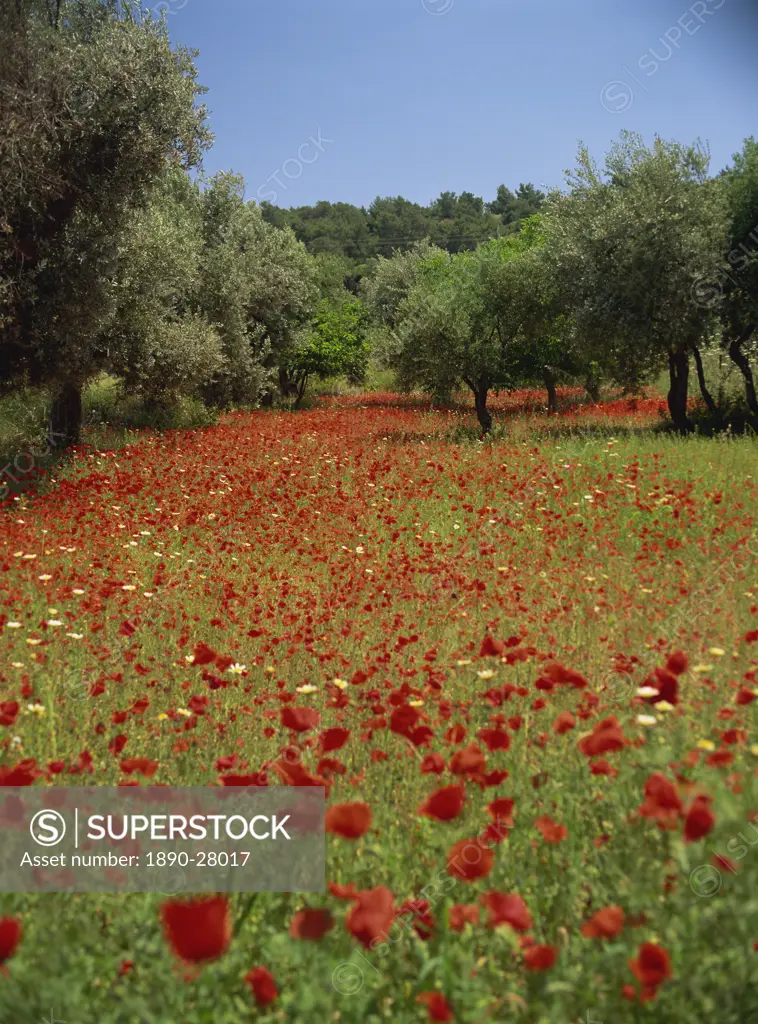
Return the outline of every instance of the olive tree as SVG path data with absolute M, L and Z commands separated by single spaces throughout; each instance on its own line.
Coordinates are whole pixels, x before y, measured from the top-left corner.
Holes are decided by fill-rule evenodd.
M 657 138 L 649 149 L 637 134 L 624 133 L 608 155 L 602 171 L 581 146 L 576 169 L 568 174 L 569 192 L 550 195 L 545 219 L 546 251 L 553 265 L 554 279 L 560 284 L 563 308 L 572 317 L 588 358 L 612 359 L 619 374 L 645 375 L 668 365 L 670 380 L 667 405 L 674 424 L 679 431 L 688 430 L 687 399 L 690 355 L 710 332 L 709 317 L 693 299 L 693 288 L 698 281 L 719 275 L 728 231 L 723 191 L 707 178 L 708 158 L 698 146 L 686 147 Z
M 107 365 L 108 347 L 104 340 L 116 311 L 119 240 L 168 165 L 196 166 L 210 141 L 191 51 L 171 46 L 164 23 L 155 23 L 136 3 L 107 0 L 8 0 L 0 5 L 0 32 L 3 42 L 0 64 L 0 269 L 0 379 L 7 384 L 20 380 L 56 386 L 50 436 L 68 445 L 78 440 L 81 420 L 81 388 L 86 379 Z

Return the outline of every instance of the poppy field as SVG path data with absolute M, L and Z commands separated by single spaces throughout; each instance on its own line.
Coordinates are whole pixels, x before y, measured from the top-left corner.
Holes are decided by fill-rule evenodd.
M 116 785 L 321 786 L 326 790 L 327 887 L 324 893 L 225 895 L 0 895 L 0 1020 L 21 1024 L 237 1024 L 241 1021 L 517 1021 L 547 1024 L 758 1020 L 758 462 L 754 437 L 682 438 L 661 430 L 658 398 L 587 406 L 566 390 L 559 416 L 546 417 L 538 393 L 519 392 L 495 401 L 496 432 L 480 441 L 469 412 L 380 393 L 324 399 L 309 410 L 231 413 L 203 430 L 137 434 L 125 448 L 87 443 L 38 494 L 9 495 L 3 503 L 0 592 L 0 780 L 4 786 Z

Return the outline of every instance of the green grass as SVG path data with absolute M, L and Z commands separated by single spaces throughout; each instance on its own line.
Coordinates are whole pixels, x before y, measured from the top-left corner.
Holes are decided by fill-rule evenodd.
M 280 691 L 321 713 L 321 727 L 349 727 L 351 740 L 333 756 L 346 770 L 333 776 L 329 803 L 363 800 L 372 807 L 372 829 L 357 841 L 328 836 L 328 880 L 365 889 L 387 885 L 399 904 L 412 897 L 429 899 L 437 927 L 428 943 L 399 925 L 371 951 L 360 946 L 345 927 L 346 905 L 327 894 L 233 897 L 234 914 L 243 919 L 225 956 L 185 981 L 158 926 L 159 896 L 3 896 L 2 913 L 22 915 L 25 935 L 0 989 L 0 1019 L 31 1024 L 53 1011 L 60 1020 L 107 1024 L 235 1024 L 239 1021 L 423 1021 L 419 992 L 442 990 L 461 1021 L 602 1022 L 746 1021 L 755 1005 L 758 853 L 750 846 L 713 896 L 698 895 L 698 874 L 716 852 L 738 859 L 732 845 L 758 806 L 756 704 L 735 705 L 736 688 L 756 689 L 757 648 L 743 639 L 758 623 L 758 478 L 754 438 L 680 438 L 657 431 L 649 413 L 509 418 L 499 438 L 477 442 L 468 413 L 370 405 L 229 416 L 218 426 L 188 434 L 145 436 L 138 446 L 78 458 L 62 472 L 59 492 L 21 499 L 9 514 L 0 558 L 5 564 L 3 693 L 23 706 L 16 723 L 4 731 L 6 765 L 23 758 L 74 765 L 85 748 L 93 757 L 93 774 L 52 776 L 56 784 L 116 784 L 124 756 L 157 760 L 157 783 L 215 785 L 215 758 L 235 752 L 250 772 L 279 757 L 293 739 L 279 723 Z M 463 815 L 449 823 L 417 816 L 417 808 L 434 788 L 457 781 L 448 770 L 440 780 L 419 771 L 425 754 L 440 753 L 446 762 L 502 713 L 511 749 L 486 753 L 488 770 L 507 769 L 508 780 L 486 789 L 469 779 Z M 534 922 L 528 934 L 559 951 L 551 971 L 525 972 L 513 929 L 470 925 L 460 934 L 446 927 L 451 904 L 476 903 L 491 889 L 522 895 Z M 681 819 L 670 832 L 637 814 L 646 780 L 655 771 L 697 786 L 711 796 L 716 827 L 703 841 L 684 843 Z M 452 884 L 444 865 L 453 842 L 479 834 L 489 821 L 485 805 L 498 796 L 513 798 L 515 822 L 486 879 Z M 649 1003 L 631 1003 L 621 993 L 635 981 L 627 963 L 648 940 L 668 949 L 673 973 Z M 690 657 L 676 709 L 655 711 L 633 693 L 674 648 Z M 613 713 L 631 745 L 605 755 L 617 775 L 592 775 L 578 739 Z M 186 659 L 200 639 L 248 668 L 214 691 Z M 416 699 L 433 733 L 420 748 L 380 724 L 398 703 Z M 336 926 L 316 943 L 289 937 L 291 916 L 304 905 L 329 908 Z M 597 908 L 620 904 L 631 922 L 615 940 L 586 939 L 580 928 Z M 257 963 L 273 971 L 281 996 L 267 1009 L 256 1009 L 242 978 Z M 588 689 L 537 689 L 544 659 L 559 661 L 586 676 Z M 484 634 L 520 637 L 525 660 L 507 665 L 478 653 Z M 567 828 L 567 839 L 547 844 L 533 823 L 546 815 Z M 728 768 L 707 765 L 701 739 L 734 753 Z M 189 730 L 184 712 L 193 694 L 209 695 L 211 705 Z M 340 691 L 329 682 L 361 668 L 376 671 L 364 684 Z M 495 708 L 482 694 L 507 683 L 527 689 Z M 116 726 L 112 717 L 145 695 L 150 706 Z M 552 726 L 563 709 L 574 713 L 576 728 L 559 736 Z M 320 755 L 301 740 L 301 762 L 315 773 Z M 747 739 L 726 745 L 723 731 L 744 728 Z M 118 732 L 129 738 L 120 757 L 108 749 Z M 445 737 L 454 723 L 467 730 L 460 742 Z M 642 711 L 657 718 L 653 728 L 636 721 Z M 119 978 L 121 961 L 134 960 L 134 970 Z M 295 692 L 306 681 L 318 687 L 312 695 Z M 45 714 L 25 711 L 36 700 Z

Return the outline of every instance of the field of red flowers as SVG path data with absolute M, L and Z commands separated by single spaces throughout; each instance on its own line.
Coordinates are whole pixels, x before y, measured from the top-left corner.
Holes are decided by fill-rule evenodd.
M 241 1021 L 681 1022 L 758 1020 L 758 464 L 754 439 L 679 439 L 657 430 L 660 401 L 615 402 L 544 417 L 537 396 L 521 393 L 495 405 L 502 427 L 487 443 L 471 434 L 471 414 L 377 394 L 332 400 L 307 411 L 233 414 L 211 429 L 141 437 L 117 451 L 83 448 L 54 484 L 36 497 L 9 497 L 0 513 L 1 781 L 4 785 L 318 785 L 327 789 L 327 892 L 244 896 L 76 895 L 0 896 L 0 1021 L 33 1024 L 237 1024 Z

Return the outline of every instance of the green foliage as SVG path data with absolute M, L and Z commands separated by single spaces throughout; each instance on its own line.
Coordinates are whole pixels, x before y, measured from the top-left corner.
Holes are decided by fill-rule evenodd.
M 470 192 L 457 193 L 446 191 L 426 207 L 401 197 L 376 197 L 368 209 L 345 203 L 318 202 L 315 206 L 283 209 L 264 202 L 261 206 L 267 222 L 279 227 L 290 226 L 311 252 L 343 255 L 358 276 L 366 272 L 376 257 L 389 257 L 396 251 L 407 251 L 426 239 L 452 253 L 473 249 L 482 241 L 518 228 L 520 221 L 539 211 L 544 195 L 532 185 L 521 184 L 515 195 L 503 185 L 499 187 L 496 201 L 488 204 Z
M 0 320 L 6 325 L 0 345 L 2 375 L 7 381 L 25 375 L 38 382 L 58 377 L 62 372 L 79 381 L 106 364 L 108 354 L 101 341 L 116 308 L 115 281 L 120 237 L 134 215 L 147 203 L 153 183 L 170 162 L 194 167 L 210 141 L 190 51 L 171 47 L 164 26 L 144 17 L 135 5 L 93 0 L 63 0 L 57 17 L 51 17 L 52 6 L 33 0 L 2 4 L 3 60 L 0 66 L 0 139 L 0 281 Z
M 668 353 L 704 338 L 708 322 L 692 297 L 694 283 L 717 274 L 722 264 L 726 229 L 726 214 L 719 190 L 706 180 L 708 158 L 698 149 L 656 139 L 651 150 L 645 147 L 640 137 L 625 132 L 611 151 L 601 172 L 584 147 L 580 148 L 577 167 L 569 176 L 570 192 L 551 195 L 545 220 L 546 249 L 566 311 L 570 312 L 591 356 L 614 370 L 616 378 L 622 381 L 656 370 Z
M 298 403 L 302 398 L 309 379 L 314 376 L 323 379 L 330 377 L 345 376 L 352 382 L 359 382 L 365 378 L 370 350 L 367 338 L 369 316 L 363 304 L 357 300 L 350 300 L 336 306 L 325 299 L 320 302 L 311 330 L 289 355 L 286 367 L 297 388 Z

